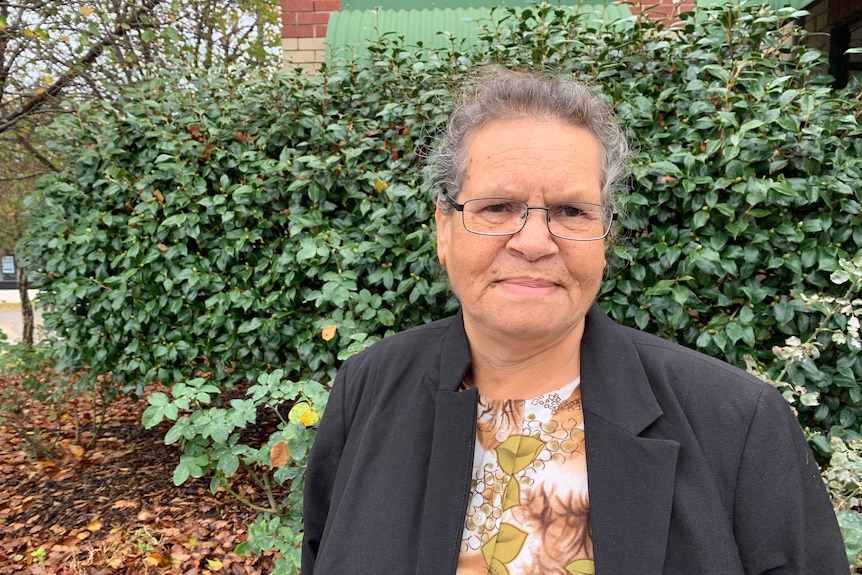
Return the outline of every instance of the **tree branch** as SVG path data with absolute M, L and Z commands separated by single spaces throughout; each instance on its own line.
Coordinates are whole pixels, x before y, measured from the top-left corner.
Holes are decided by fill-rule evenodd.
M 38 150 L 25 138 L 18 136 L 16 140 L 26 151 L 43 165 L 51 171 L 59 171 L 60 168 Z
M 141 16 L 150 11 L 164 0 L 144 0 L 141 5 L 134 8 L 127 18 L 119 15 L 110 33 L 101 37 L 84 55 L 53 83 L 49 87 L 34 94 L 16 111 L 11 114 L 0 123 L 0 134 L 14 127 L 21 119 L 32 115 L 49 100 L 57 96 L 92 64 L 103 53 L 106 48 L 115 44 L 118 39 L 126 35 L 131 28 L 127 25 L 139 22 Z

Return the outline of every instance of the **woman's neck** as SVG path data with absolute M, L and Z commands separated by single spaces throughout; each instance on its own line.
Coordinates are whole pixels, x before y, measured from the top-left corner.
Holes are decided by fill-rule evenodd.
M 559 340 L 540 344 L 533 341 L 521 341 L 505 342 L 498 339 L 491 340 L 469 336 L 472 359 L 472 368 L 465 381 L 470 387 L 477 387 L 480 393 L 490 399 L 528 399 L 559 389 L 580 376 L 580 346 L 582 335 L 582 327 Z

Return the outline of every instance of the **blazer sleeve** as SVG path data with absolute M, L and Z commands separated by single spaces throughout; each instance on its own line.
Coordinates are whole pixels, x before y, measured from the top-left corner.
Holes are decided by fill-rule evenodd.
M 816 573 L 820 575 L 848 575 L 849 567 L 839 527 L 817 465 L 796 419 L 781 395 L 771 387 L 763 387 L 751 422 L 740 462 L 734 509 L 734 527 L 741 557 L 747 574 L 806 575 Z
M 345 397 L 344 384 L 349 361 L 340 368 L 335 380 L 310 453 L 305 474 L 305 484 L 303 500 L 303 520 L 304 526 L 301 559 L 301 575 L 313 575 L 314 569 L 332 498 L 337 471 L 344 451 L 347 433 L 347 427 L 345 423 Z

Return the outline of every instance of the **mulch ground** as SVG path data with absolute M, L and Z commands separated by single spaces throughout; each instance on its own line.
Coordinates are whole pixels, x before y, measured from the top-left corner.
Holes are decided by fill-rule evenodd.
M 180 455 L 176 446 L 164 446 L 165 425 L 145 431 L 139 422 L 146 402 L 121 399 L 107 404 L 107 416 L 93 446 L 85 449 L 92 437 L 92 421 L 85 415 L 92 412 L 92 397 L 79 397 L 59 408 L 37 403 L 25 406 L 21 418 L 32 432 L 30 436 L 54 447 L 55 455 L 49 458 L 28 453 L 26 443 L 13 427 L 0 420 L 0 575 L 13 574 L 99 575 L 116 574 L 238 575 L 268 573 L 272 566 L 273 556 L 238 556 L 231 551 L 245 538 L 246 530 L 257 514 L 226 493 L 211 494 L 208 479 L 190 480 L 178 488 L 173 485 L 172 474 Z M 250 501 L 264 501 L 251 483 L 240 478 L 234 485 Z M 0 374 L 0 395 L 11 387 L 20 389 L 21 378 Z

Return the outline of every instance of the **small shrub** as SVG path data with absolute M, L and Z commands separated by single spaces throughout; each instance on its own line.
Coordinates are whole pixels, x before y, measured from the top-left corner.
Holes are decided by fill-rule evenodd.
M 856 568 L 862 567 L 862 513 L 860 513 L 860 496 L 862 496 L 862 438 L 857 436 L 853 439 L 846 441 L 836 434 L 829 439 L 832 455 L 828 466 L 824 472 L 824 479 L 828 487 L 836 511 L 836 515 L 844 537 L 845 546 L 850 564 Z
M 60 436 L 54 428 L 47 429 L 34 422 L 33 415 L 38 409 L 41 413 L 40 423 L 53 422 L 59 426 L 60 415 L 65 412 L 68 401 L 74 394 L 74 388 L 63 377 L 57 377 L 53 370 L 53 361 L 49 354 L 49 348 L 43 341 L 31 346 L 20 343 L 9 343 L 5 335 L 0 331 L 0 372 L 8 376 L 7 384 L 0 392 L 0 423 L 15 434 L 30 456 L 40 459 L 56 459 L 58 454 L 55 448 Z
M 764 365 L 748 356 L 748 370 L 778 387 L 792 408 L 829 409 L 820 405 L 820 389 L 828 389 L 832 393 L 827 400 L 835 401 L 833 387 L 846 389 L 851 395 L 855 392 L 862 347 L 860 336 L 860 321 L 862 311 L 862 255 L 851 261 L 839 260 L 839 269 L 831 274 L 831 280 L 846 290 L 842 296 L 800 295 L 791 301 L 797 302 L 799 313 L 810 314 L 815 329 L 805 341 L 796 336 L 787 337 L 786 345 L 773 348 L 774 360 Z M 862 569 L 862 504 L 862 437 L 855 426 L 847 427 L 834 426 L 829 431 L 815 430 L 810 433 L 809 442 L 824 462 L 823 475 L 843 534 L 846 551 L 851 565 Z M 850 419 L 848 412 L 858 410 L 858 398 L 851 397 L 838 404 L 838 421 Z

